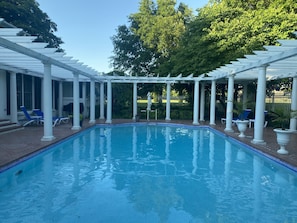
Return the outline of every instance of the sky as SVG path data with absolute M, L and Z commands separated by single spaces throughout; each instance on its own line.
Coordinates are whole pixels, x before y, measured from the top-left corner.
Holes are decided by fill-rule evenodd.
M 113 54 L 113 46 L 111 37 L 115 35 L 118 26 L 128 24 L 128 17 L 130 14 L 138 12 L 138 9 L 140 0 L 56 0 L 35 0 L 40 4 L 40 9 L 48 15 L 52 22 L 56 23 L 58 30 L 55 35 L 61 38 L 64 43 L 60 46 L 65 50 L 66 55 L 72 57 L 97 70 L 97 71 L 106 73 L 111 71 L 110 62 L 110 58 Z M 197 8 L 200 8 L 207 4 L 208 0 L 178 0 L 177 4 L 182 2 L 189 6 L 195 13 Z

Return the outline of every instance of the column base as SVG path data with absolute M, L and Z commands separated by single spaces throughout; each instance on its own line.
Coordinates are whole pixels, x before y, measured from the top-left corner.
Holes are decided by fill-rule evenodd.
M 223 130 L 226 132 L 233 132 L 235 131 L 231 128 L 232 129 L 226 128 Z
M 41 141 L 51 141 L 55 139 L 57 137 L 51 136 L 43 136 L 41 139 Z
M 91 120 L 90 119 L 89 124 L 95 124 L 96 122 L 96 120 Z
M 70 129 L 76 131 L 81 129 L 81 126 L 74 126 Z
M 253 139 L 251 142 L 251 143 L 261 145 L 266 145 L 266 142 L 263 140 Z

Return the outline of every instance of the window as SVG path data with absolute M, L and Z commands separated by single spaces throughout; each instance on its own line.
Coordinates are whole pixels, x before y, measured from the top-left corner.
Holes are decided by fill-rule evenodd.
M 30 76 L 22 74 L 17 74 L 17 78 L 16 76 L 17 82 L 17 104 L 18 108 L 23 105 L 28 109 L 32 109 L 32 76 Z

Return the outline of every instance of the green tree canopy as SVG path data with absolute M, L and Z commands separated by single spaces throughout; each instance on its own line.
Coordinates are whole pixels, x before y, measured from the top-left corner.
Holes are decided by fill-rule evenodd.
M 180 4 L 177 9 L 175 8 L 176 0 L 159 0 L 156 2 L 149 0 L 141 0 L 138 14 L 137 13 L 130 15 L 130 26 L 120 26 L 117 31 L 116 35 L 112 37 L 114 48 L 114 55 L 111 59 L 113 65 L 116 70 L 124 71 L 136 76 L 149 76 L 158 74 L 163 75 L 168 75 L 168 69 L 157 69 L 169 56 L 171 51 L 179 45 L 180 39 L 185 30 L 186 25 L 193 17 L 191 10 L 184 4 Z
M 8 22 L 22 29 L 27 32 L 31 35 L 37 35 L 37 41 L 43 41 L 49 43 L 49 47 L 54 47 L 59 48 L 60 44 L 63 43 L 61 39 L 53 34 L 57 31 L 57 25 L 53 22 L 50 19 L 46 13 L 39 9 L 39 4 L 34 0 L 0 0 L 0 13 L 2 18 L 3 18 Z
M 297 14 L 290 12 L 282 7 L 276 7 L 275 1 L 257 1 L 253 4 L 256 1 L 244 1 L 243 7 L 226 4 L 231 0 L 227 0 L 223 1 L 219 4 L 215 4 L 210 7 L 206 7 L 202 9 L 200 15 L 206 18 L 210 17 L 212 21 L 210 26 L 207 31 L 208 33 L 208 37 L 218 45 L 219 52 L 227 52 L 225 51 L 233 52 L 228 58 L 231 60 L 248 53 L 250 53 L 254 50 L 263 49 L 262 45 L 275 45 L 280 38 L 285 39 L 292 38 L 292 33 L 297 29 L 296 22 Z M 247 3 L 249 7 L 246 6 Z
M 159 56 L 153 52 L 150 48 L 145 47 L 143 43 L 138 36 L 133 33 L 127 26 L 123 25 L 118 27 L 117 31 L 117 35 L 113 36 L 112 40 L 114 47 L 114 55 L 111 59 L 114 69 L 121 72 L 127 72 L 131 75 L 142 76 L 146 76 L 151 75 L 154 71 L 154 60 Z
M 206 6 L 200 9 L 198 15 L 194 21 L 189 24 L 179 47 L 171 55 L 171 57 L 164 66 L 168 66 L 170 62 L 172 70 L 176 73 L 180 73 L 187 74 L 191 73 L 200 74 L 214 69 L 246 54 L 250 54 L 254 50 L 263 49 L 262 45 L 272 45 L 277 44 L 277 39 L 286 39 L 293 38 L 293 32 L 297 30 L 297 16 L 296 11 L 297 3 L 293 0 L 289 3 L 285 0 L 224 0 L 220 1 L 212 1 Z
M 185 22 L 188 21 L 192 14 L 185 4 L 181 4 L 176 11 L 175 9 L 176 1 L 174 0 L 157 0 L 157 6 L 153 1 L 149 0 L 142 0 L 140 3 L 139 12 L 131 15 L 131 19 L 133 19 L 138 25 L 137 27 L 133 27 L 132 31 L 140 37 L 146 47 L 156 50 L 156 52 L 160 53 L 162 56 L 167 57 L 170 51 L 178 46 L 181 35 L 185 32 Z

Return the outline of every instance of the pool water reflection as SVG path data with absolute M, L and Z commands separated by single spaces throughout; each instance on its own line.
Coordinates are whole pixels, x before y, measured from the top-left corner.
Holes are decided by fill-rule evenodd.
M 147 124 L 125 125 L 97 126 L 50 149 L 43 153 L 0 174 L 0 212 L 1 222 L 229 222 L 292 222 L 297 221 L 297 194 L 296 173 L 278 164 L 260 156 L 256 153 L 207 128 L 191 127 L 183 125 Z

